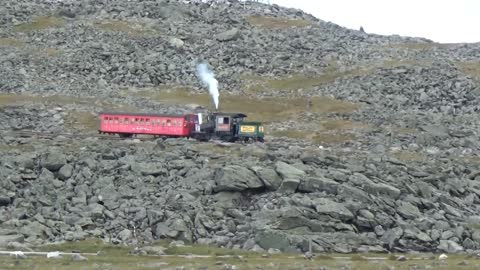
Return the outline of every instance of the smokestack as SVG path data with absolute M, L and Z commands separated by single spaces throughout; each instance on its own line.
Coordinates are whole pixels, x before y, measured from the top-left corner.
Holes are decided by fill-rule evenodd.
M 218 110 L 219 99 L 218 82 L 214 77 L 214 74 L 208 68 L 206 64 L 202 63 L 197 66 L 197 74 L 206 86 L 207 84 L 210 95 L 211 95 L 215 105 L 215 109 Z

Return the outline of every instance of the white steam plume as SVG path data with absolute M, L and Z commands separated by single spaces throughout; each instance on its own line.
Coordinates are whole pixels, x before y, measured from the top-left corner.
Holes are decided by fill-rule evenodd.
M 214 73 L 209 70 L 206 64 L 199 64 L 197 67 L 197 73 L 200 78 L 204 84 L 208 85 L 209 92 L 212 97 L 215 104 L 215 108 L 218 109 L 219 97 L 218 85 L 218 81 L 214 78 Z

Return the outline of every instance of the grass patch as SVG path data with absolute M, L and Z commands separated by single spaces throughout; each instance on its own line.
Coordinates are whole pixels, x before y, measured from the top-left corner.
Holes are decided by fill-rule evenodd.
M 221 93 L 219 101 L 219 111 L 226 112 L 244 112 L 249 115 L 248 119 L 267 123 L 290 120 L 297 120 L 300 114 L 307 111 L 318 114 L 325 115 L 332 113 L 347 113 L 352 112 L 358 109 L 359 105 L 348 102 L 333 99 L 324 97 L 316 97 L 310 98 L 298 97 L 286 98 L 282 97 L 270 98 L 255 98 L 247 96 L 240 96 Z M 208 93 L 200 94 L 185 90 L 170 90 L 172 91 L 152 89 L 148 90 L 137 91 L 123 94 L 146 98 L 155 101 L 170 104 L 183 104 L 181 105 L 196 104 L 213 109 L 211 98 Z
M 94 27 L 95 27 L 101 30 L 108 31 L 124 33 L 131 37 L 140 37 L 148 35 L 152 35 L 156 33 L 156 31 L 142 23 L 133 22 L 129 21 L 113 20 L 106 20 L 102 21 L 94 22 Z
M 394 134 L 405 135 L 414 135 L 418 133 L 418 132 L 415 128 L 403 127 L 395 127 L 391 129 Z
M 312 24 L 309 21 L 301 19 L 294 19 L 274 17 L 262 16 L 247 16 L 246 21 L 253 26 L 260 27 L 268 29 L 285 29 L 310 26 L 308 25 Z
M 460 62 L 462 63 L 457 63 L 457 65 L 461 71 L 467 75 L 480 80 L 480 62 Z
M 46 29 L 51 28 L 56 28 L 61 27 L 65 25 L 65 21 L 61 18 L 53 16 L 42 16 L 38 17 L 35 17 L 31 22 L 27 23 L 25 23 L 14 26 L 14 31 L 19 32 L 24 32 L 37 31 Z
M 321 268 L 334 269 L 343 269 L 343 268 L 364 270 L 379 269 L 393 269 L 404 270 L 411 269 L 411 263 L 398 261 L 390 259 L 380 261 L 368 259 L 368 254 L 318 254 L 311 260 L 305 260 L 301 254 L 276 254 L 263 257 L 261 253 L 251 253 L 238 250 L 232 250 L 203 246 L 181 247 L 166 249 L 172 256 L 165 257 L 129 255 L 129 251 L 134 247 L 117 246 L 104 243 L 99 240 L 90 239 L 82 241 L 36 247 L 35 251 L 58 251 L 69 252 L 76 251 L 92 253 L 101 252 L 98 256 L 88 256 L 88 261 L 74 261 L 68 256 L 58 259 L 48 259 L 44 256 L 38 257 L 31 256 L 20 260 L 7 256 L 0 256 L 0 269 L 18 269 L 22 270 L 41 269 L 73 270 L 88 269 L 113 269 L 118 270 L 137 269 L 141 270 L 154 269 L 236 269 L 240 270 L 249 269 L 317 269 Z M 468 266 L 459 266 L 463 269 L 478 269 L 479 261 L 473 258 L 462 255 L 449 255 L 448 259 L 442 264 L 442 269 L 459 269 L 458 262 L 467 261 Z M 422 259 L 413 260 L 413 257 L 425 257 L 420 255 L 406 255 L 410 262 L 415 262 L 419 269 L 428 269 L 438 265 L 438 261 Z M 210 257 L 182 257 L 178 254 L 210 255 Z M 233 255 L 229 258 L 222 258 L 217 256 Z M 235 267 L 225 266 L 228 264 Z M 339 255 L 342 259 L 337 259 Z
M 416 162 L 423 161 L 425 158 L 426 157 L 422 154 L 417 152 L 405 151 L 400 151 L 393 153 L 392 156 L 401 161 L 410 162 Z
M 360 108 L 359 105 L 347 102 L 324 97 L 315 97 L 311 98 L 297 97 L 280 97 L 256 98 L 251 97 L 226 94 L 220 94 L 219 110 L 223 112 L 243 112 L 248 114 L 248 120 L 260 121 L 266 124 L 290 121 L 300 121 L 303 113 L 308 112 L 316 114 L 318 119 L 305 124 L 321 130 L 301 130 L 293 129 L 281 131 L 273 131 L 266 128 L 266 135 L 283 136 L 293 138 L 309 140 L 321 144 L 334 144 L 356 139 L 355 135 L 348 133 L 354 129 L 359 129 L 366 128 L 365 125 L 344 120 L 329 119 L 320 121 L 331 113 L 350 113 Z M 193 104 L 213 109 L 211 98 L 207 93 L 199 94 L 185 88 L 179 87 L 173 90 L 169 90 L 163 88 L 137 91 L 123 92 L 122 95 L 131 95 L 148 99 L 157 102 L 186 105 Z M 209 146 L 211 151 L 220 154 L 228 154 L 232 149 Z
M 46 48 L 41 51 L 45 54 L 45 55 L 50 57 L 59 56 L 61 53 L 61 51 L 55 48 Z
M 99 251 L 108 253 L 111 255 L 120 255 L 128 253 L 130 249 L 126 246 L 116 245 L 106 243 L 99 239 L 90 238 L 82 241 L 70 241 L 57 244 L 50 244 L 37 247 L 43 251 L 48 252 L 54 251 L 67 252 L 95 253 Z
M 0 152 L 9 152 L 13 151 L 30 152 L 34 152 L 35 150 L 35 148 L 30 144 L 11 144 L 11 143 L 7 145 L 8 144 L 1 144 L 0 142 Z
M 307 130 L 297 130 L 294 129 L 290 130 L 280 130 L 272 131 L 271 135 L 279 137 L 285 137 L 304 140 L 310 141 L 316 144 L 325 145 L 332 145 L 344 143 L 348 141 L 353 141 L 357 138 L 355 134 L 344 132 L 323 132 Z
M 20 48 L 25 46 L 25 43 L 15 39 L 11 38 L 0 38 L 0 47 L 11 47 Z
M 115 110 L 131 112 L 135 111 L 134 107 L 122 104 L 114 104 L 107 101 L 101 101 L 97 98 L 89 97 L 78 97 L 62 95 L 40 96 L 16 94 L 0 94 L 0 107 L 9 106 L 18 106 L 30 104 L 40 103 L 49 105 L 50 107 L 70 105 L 73 104 L 84 106 L 90 108 L 93 106 L 101 108 L 106 111 L 111 110 Z M 91 112 L 73 111 L 69 111 L 65 123 L 68 128 L 89 130 L 93 131 L 98 129 L 99 120 L 97 114 L 92 114 Z
M 419 43 L 407 42 L 405 43 L 396 43 L 388 45 L 388 47 L 394 48 L 405 49 L 419 50 L 430 49 L 435 47 L 442 46 L 442 44 L 436 43 Z
M 89 105 L 94 104 L 97 100 L 96 98 L 78 97 L 69 96 L 63 95 L 39 96 L 34 95 L 14 94 L 0 94 L 0 107 L 3 106 L 19 105 L 31 103 L 40 103 L 38 102 L 53 103 L 59 105 L 74 104 L 78 104 Z
M 85 130 L 98 130 L 99 124 L 100 122 L 98 116 L 89 112 L 70 112 L 66 122 L 66 126 L 71 128 Z
M 480 230 L 480 224 L 476 223 L 469 223 L 465 224 L 465 226 L 466 227 L 473 230 Z
M 165 250 L 165 253 L 171 255 L 186 255 L 190 254 L 201 255 L 224 256 L 229 255 L 231 256 L 236 255 L 240 255 L 244 256 L 247 255 L 258 255 L 258 253 L 249 252 L 241 250 L 229 249 L 222 248 L 205 245 L 193 245 L 191 246 L 178 246 L 170 247 Z
M 427 67 L 431 67 L 432 63 L 424 60 L 418 61 L 419 60 L 407 59 L 388 59 L 390 60 L 385 60 L 378 65 L 377 64 L 378 68 L 394 68 L 402 66 L 414 66 Z
M 270 78 L 257 76 L 243 75 L 240 78 L 246 81 L 249 86 L 246 91 L 249 93 L 256 93 L 264 91 L 267 92 L 274 90 L 284 92 L 290 92 L 301 89 L 307 91 L 312 90 L 314 87 L 334 82 L 338 78 L 349 76 L 358 76 L 370 72 L 366 69 L 355 69 L 343 72 L 338 71 L 335 67 L 329 67 L 324 74 L 310 76 L 299 74 L 294 74 L 278 78 Z
M 37 103 L 49 103 L 53 105 L 66 105 L 70 104 L 95 106 L 107 109 L 119 109 L 124 110 L 133 111 L 133 108 L 127 105 L 123 104 L 114 104 L 110 102 L 106 101 L 101 101 L 95 97 L 80 97 L 64 95 L 55 95 L 45 96 L 22 94 L 4 93 L 0 93 L 0 107 L 5 106 L 10 106 L 30 104 Z

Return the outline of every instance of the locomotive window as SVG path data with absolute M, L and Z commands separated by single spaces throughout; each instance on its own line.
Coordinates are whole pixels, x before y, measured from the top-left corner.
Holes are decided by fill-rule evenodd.
M 177 126 L 181 127 L 180 126 L 182 125 L 182 121 L 180 120 L 177 121 Z
M 114 124 L 118 124 L 118 117 L 115 117 L 114 120 Z
M 148 119 L 146 119 L 145 122 L 148 127 L 150 124 L 150 120 Z
M 227 117 L 219 117 L 218 119 L 218 123 L 221 124 L 229 124 L 229 118 Z
M 128 124 L 129 123 L 129 119 L 127 118 L 124 119 L 125 124 Z
M 157 125 L 160 126 L 161 122 L 161 120 L 159 119 L 157 119 Z
M 171 120 L 169 118 L 167 121 L 167 126 L 171 126 Z
M 119 124 L 123 124 L 123 119 L 121 117 L 119 120 Z
M 104 117 L 104 121 L 107 122 L 108 121 L 108 117 Z

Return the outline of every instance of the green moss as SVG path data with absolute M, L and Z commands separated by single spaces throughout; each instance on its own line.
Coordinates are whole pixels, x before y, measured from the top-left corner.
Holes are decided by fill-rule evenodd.
M 480 80 L 480 62 L 475 62 L 463 62 L 457 63 L 457 65 L 459 68 L 461 70 L 467 75 Z
M 139 23 L 130 21 L 116 20 L 105 20 L 103 21 L 98 21 L 94 23 L 94 27 L 101 30 L 108 31 L 124 33 L 131 37 L 138 37 L 157 34 L 157 31 L 143 23 Z
M 0 47 L 11 47 L 20 48 L 25 46 L 25 43 L 16 39 L 12 38 L 0 38 Z
M 267 123 L 292 120 L 298 119 L 300 114 L 309 111 L 309 112 L 324 115 L 331 113 L 345 113 L 352 112 L 358 109 L 359 105 L 348 102 L 322 97 L 305 98 L 301 97 L 279 97 L 255 98 L 248 96 L 229 95 L 225 93 L 220 95 L 219 110 L 225 112 L 247 112 L 249 120 Z M 188 105 L 189 104 L 197 104 L 212 109 L 212 103 L 211 98 L 208 93 L 200 94 L 187 90 L 171 90 L 171 91 L 151 89 L 136 92 L 124 93 L 124 95 L 132 95 L 145 98 L 163 103 Z
M 254 26 L 269 29 L 287 29 L 299 27 L 305 27 L 311 24 L 309 21 L 301 19 L 279 18 L 280 17 L 257 16 L 248 16 L 246 19 L 248 23 Z
M 39 17 L 35 17 L 31 22 L 27 23 L 25 23 L 14 26 L 14 31 L 20 32 L 24 32 L 37 31 L 46 29 L 51 28 L 56 28 L 64 26 L 65 22 L 62 18 L 57 17 L 53 16 L 43 16 Z
M 425 160 L 425 155 L 421 153 L 408 151 L 399 151 L 394 153 L 391 155 L 399 160 L 407 162 L 415 162 Z
M 170 247 L 165 250 L 165 253 L 171 255 L 185 255 L 192 254 L 199 255 L 222 256 L 229 256 L 240 255 L 244 256 L 249 255 L 258 255 L 258 253 L 248 252 L 241 250 L 229 249 L 214 247 L 206 245 L 193 245 L 191 246 L 182 246 Z
M 128 253 L 131 248 L 125 246 L 109 244 L 104 242 L 100 239 L 91 238 L 86 240 L 78 241 L 70 241 L 58 244 L 50 244 L 37 247 L 45 252 L 57 251 L 66 252 L 96 253 L 100 251 L 111 256 L 118 255 L 124 255 Z

